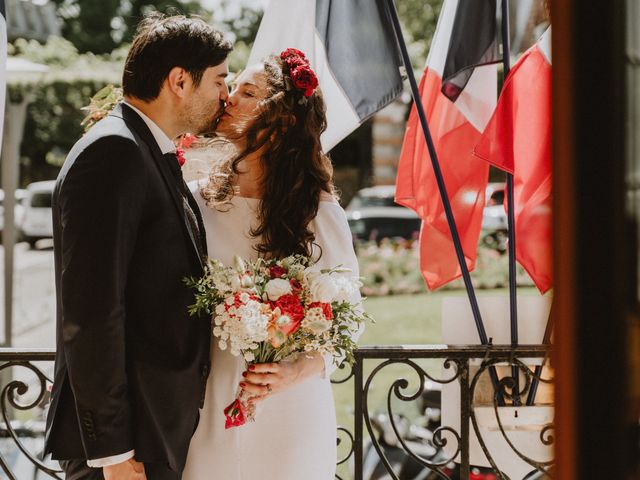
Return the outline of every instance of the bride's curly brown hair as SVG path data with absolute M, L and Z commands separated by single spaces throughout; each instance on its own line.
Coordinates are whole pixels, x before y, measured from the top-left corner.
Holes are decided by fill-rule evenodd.
M 280 258 L 293 254 L 311 255 L 315 236 L 308 226 L 317 214 L 321 197 L 324 192 L 336 197 L 332 180 L 333 170 L 329 157 L 322 152 L 320 136 L 327 126 L 325 104 L 319 87 L 308 97 L 294 87 L 286 66 L 279 56 L 271 55 L 264 60 L 264 70 L 267 86 L 267 97 L 260 101 L 255 117 L 237 127 L 236 132 L 229 136 L 230 140 L 241 139 L 245 148 L 212 170 L 208 184 L 200 190 L 208 206 L 217 208 L 228 203 L 234 194 L 234 181 L 239 173 L 238 164 L 249 155 L 261 149 L 263 172 L 261 185 L 262 197 L 258 213 L 258 225 L 249 232 L 260 241 L 254 248 L 263 256 L 269 258 Z

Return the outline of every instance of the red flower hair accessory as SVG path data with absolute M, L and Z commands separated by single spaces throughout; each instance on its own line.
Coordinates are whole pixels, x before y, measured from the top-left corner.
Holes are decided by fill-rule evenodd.
M 283 62 L 287 67 L 288 75 L 291 79 L 294 87 L 303 92 L 304 97 L 310 97 L 314 92 L 318 86 L 318 81 L 317 77 L 304 53 L 297 49 L 293 48 L 288 48 L 279 54 Z

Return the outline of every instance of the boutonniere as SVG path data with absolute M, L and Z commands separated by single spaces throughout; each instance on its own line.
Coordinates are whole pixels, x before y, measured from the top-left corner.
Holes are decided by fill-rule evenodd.
M 176 141 L 176 154 L 180 168 L 184 165 L 186 161 L 185 155 L 185 151 L 192 148 L 194 143 L 197 139 L 197 136 L 189 133 L 185 133 Z
M 176 156 L 180 167 L 181 167 L 185 164 L 186 160 L 184 154 L 185 156 L 185 150 L 179 147 L 177 148 L 176 149 Z

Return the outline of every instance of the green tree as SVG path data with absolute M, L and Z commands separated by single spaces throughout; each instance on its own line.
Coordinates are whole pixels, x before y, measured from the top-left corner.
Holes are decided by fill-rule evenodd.
M 130 42 L 134 35 L 137 25 L 144 15 L 152 11 L 156 11 L 168 14 L 177 14 L 196 15 L 200 16 L 206 20 L 210 20 L 211 13 L 203 7 L 198 0 L 131 0 L 124 2 L 120 11 L 122 20 L 124 25 L 123 41 Z
M 424 67 L 432 39 L 434 35 L 443 0 L 398 0 L 397 3 L 398 14 L 402 24 L 403 30 L 414 69 L 421 71 Z
M 113 34 L 112 21 L 117 15 L 121 0 L 53 0 L 58 6 L 58 13 L 63 22 L 62 31 L 64 37 L 72 42 L 80 52 L 107 53 L 113 50 L 117 46 Z
M 261 8 L 256 8 L 252 6 L 241 3 L 233 16 L 225 14 L 230 10 L 230 5 L 235 2 L 237 6 L 237 0 L 232 2 L 229 0 L 221 0 L 220 7 L 220 11 L 221 15 L 217 15 L 214 11 L 214 17 L 225 31 L 232 32 L 236 42 L 242 42 L 251 47 L 257 34 L 264 12 Z
M 130 41 L 135 31 L 135 27 L 141 18 L 151 9 L 165 13 L 197 14 L 208 20 L 210 16 L 209 12 L 201 6 L 199 1 L 193 0 L 52 0 L 58 7 L 58 14 L 62 21 L 62 33 L 81 53 L 90 52 L 97 54 L 109 53 L 124 42 Z

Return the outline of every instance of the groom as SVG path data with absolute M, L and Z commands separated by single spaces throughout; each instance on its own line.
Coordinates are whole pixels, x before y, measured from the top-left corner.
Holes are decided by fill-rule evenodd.
M 184 132 L 198 133 L 212 130 L 228 95 L 225 78 L 228 72 L 226 58 L 233 47 L 220 33 L 202 21 L 181 16 L 164 17 L 153 15 L 141 21 L 125 64 L 123 79 L 124 102 L 89 131 L 71 150 L 59 175 L 53 196 L 54 242 L 57 300 L 57 352 L 52 400 L 48 417 L 45 452 L 59 460 L 68 480 L 85 479 L 179 479 L 186 460 L 189 443 L 197 424 L 209 370 L 210 319 L 188 316 L 187 306 L 193 302 L 193 295 L 183 282 L 184 277 L 202 275 L 206 246 L 202 221 L 195 201 L 183 181 L 173 139 Z

